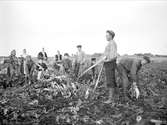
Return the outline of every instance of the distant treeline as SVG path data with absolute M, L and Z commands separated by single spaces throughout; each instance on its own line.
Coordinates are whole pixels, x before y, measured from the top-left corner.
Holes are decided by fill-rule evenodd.
M 141 56 L 149 56 L 149 57 L 167 57 L 167 55 L 158 55 L 158 54 L 153 55 L 153 54 L 150 53 L 145 53 L 143 54 L 143 53 L 137 53 L 137 54 L 134 54 L 135 56 L 138 56 L 141 57 Z M 88 58 L 94 57 L 93 58 L 97 58 L 97 59 L 102 56 L 102 53 L 95 53 L 91 55 L 87 55 Z M 8 56 L 0 56 L 0 60 L 2 60 L 2 59 L 7 59 L 8 58 Z M 127 56 L 130 56 L 130 55 L 127 54 L 123 54 Z M 33 57 L 33 59 L 35 59 L 36 60 L 37 57 Z M 49 57 L 50 59 L 53 59 L 53 57 Z M 132 56 L 132 55 L 131 56 Z
M 156 57 L 167 57 L 167 55 L 160 55 L 156 54 L 154 55 L 150 53 L 146 53 L 142 54 L 143 53 L 134 54 L 137 56 L 143 56 Z
M 167 57 L 167 55 L 154 55 L 157 57 Z

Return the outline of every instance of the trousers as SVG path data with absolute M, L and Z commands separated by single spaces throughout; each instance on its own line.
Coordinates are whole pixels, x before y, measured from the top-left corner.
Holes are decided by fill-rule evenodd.
M 126 69 L 122 64 L 118 64 L 117 66 L 117 70 L 121 78 L 123 85 L 122 83 L 123 87 L 124 94 L 127 94 L 127 90 L 130 83 L 128 75 L 129 73 Z
M 105 73 L 106 81 L 106 86 L 109 88 L 116 88 L 117 84 L 116 85 L 115 74 L 116 64 L 116 60 L 111 60 L 113 61 L 104 62 Z

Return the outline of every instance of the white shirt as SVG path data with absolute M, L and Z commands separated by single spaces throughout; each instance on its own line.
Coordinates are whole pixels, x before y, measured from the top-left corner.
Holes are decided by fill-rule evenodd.
M 109 41 L 106 47 L 105 46 L 104 56 L 106 56 L 106 61 L 110 61 L 115 58 L 117 57 L 117 45 L 115 41 L 114 40 L 110 40 L 112 41 Z
M 79 52 L 79 50 L 76 55 L 77 55 L 76 59 L 78 63 L 84 63 L 85 59 L 85 53 L 82 51 Z

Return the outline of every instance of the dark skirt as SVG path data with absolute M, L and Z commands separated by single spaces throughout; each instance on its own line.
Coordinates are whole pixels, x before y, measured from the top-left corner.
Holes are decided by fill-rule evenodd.
M 112 60 L 114 61 L 104 62 L 105 74 L 106 80 L 106 84 L 108 88 L 114 88 L 118 85 L 116 85 L 115 74 L 116 64 L 116 60 Z

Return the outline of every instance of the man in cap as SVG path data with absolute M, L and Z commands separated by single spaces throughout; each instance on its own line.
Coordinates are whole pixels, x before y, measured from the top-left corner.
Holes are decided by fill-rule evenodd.
M 27 55 L 28 57 L 26 49 L 23 49 L 23 52 L 22 57 L 26 59 Z
M 21 72 L 25 75 L 26 74 L 25 67 L 26 63 L 25 65 L 26 59 L 27 55 L 28 57 L 26 49 L 23 49 L 23 54 L 20 56 L 22 57 L 21 60 L 22 58 L 21 63 Z
M 13 69 L 13 73 L 17 75 L 19 74 L 19 68 L 18 70 L 19 66 L 18 58 L 16 56 L 16 50 L 12 50 L 11 53 L 10 58 L 9 56 L 10 60 L 11 71 L 11 73 Z
M 111 103 L 113 101 L 113 97 L 116 89 L 117 84 L 116 86 L 115 73 L 116 64 L 117 54 L 117 45 L 115 41 L 113 40 L 115 36 L 115 33 L 113 31 L 109 30 L 107 30 L 106 33 L 106 38 L 108 42 L 106 47 L 105 48 L 104 55 L 103 59 L 104 57 L 104 65 L 105 71 L 106 81 L 106 85 L 108 89 L 109 93 L 109 95 L 108 100 L 103 103 Z
M 85 53 L 86 52 L 82 51 L 82 45 L 77 45 L 77 47 L 78 51 L 77 51 L 75 60 L 74 71 L 76 77 L 78 77 L 79 73 L 80 73 L 84 70 L 83 69 L 85 62 Z
M 125 59 L 125 57 L 119 60 L 117 66 L 118 71 L 121 77 L 123 84 L 123 92 L 125 101 L 128 101 L 127 92 L 127 87 L 129 86 L 130 82 L 131 79 L 133 83 L 133 85 L 137 85 L 138 81 L 138 75 L 137 75 L 139 70 L 140 70 L 142 66 L 148 63 L 150 63 L 150 58 L 146 56 L 145 55 L 142 59 L 129 57 L 129 58 L 126 57 Z
M 5 60 L 5 62 L 4 62 L 7 67 L 7 71 L 8 81 L 7 80 L 8 83 L 6 84 L 9 84 L 11 80 L 12 80 L 14 76 L 18 76 L 20 74 L 19 69 L 19 65 L 18 58 L 16 56 L 16 50 L 12 50 L 10 56 L 9 55 L 9 60 Z

